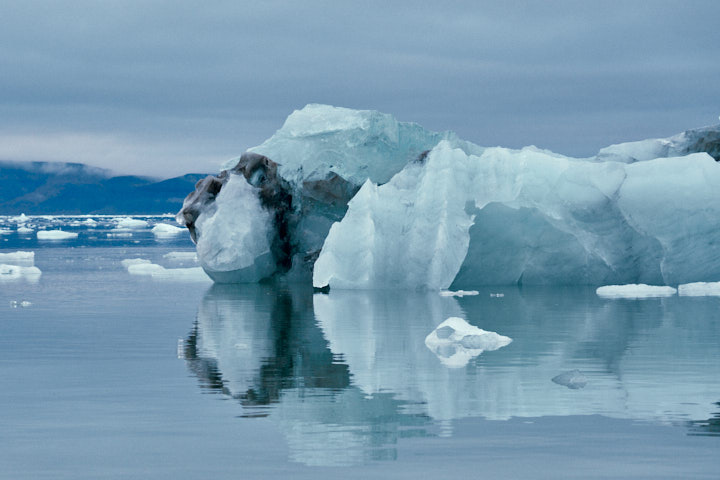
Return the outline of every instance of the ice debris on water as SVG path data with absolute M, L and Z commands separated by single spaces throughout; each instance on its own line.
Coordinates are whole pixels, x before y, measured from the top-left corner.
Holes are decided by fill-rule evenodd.
M 479 294 L 479 292 L 474 290 L 470 290 L 468 291 L 464 290 L 452 291 L 446 290 L 442 290 L 438 293 L 442 296 L 447 297 L 453 297 L 474 296 Z
M 450 317 L 443 322 L 425 338 L 425 344 L 440 360 L 446 366 L 452 368 L 464 367 L 470 360 L 486 351 L 494 351 L 511 343 L 513 339 L 493 332 L 483 330 L 468 323 L 463 319 L 458 317 Z
M 31 302 L 26 300 L 22 300 L 18 301 L 19 300 L 14 300 L 10 302 L 10 306 L 13 308 L 19 308 L 17 307 L 25 308 L 29 307 L 33 304 Z
M 655 286 L 643 284 L 628 284 L 626 285 L 609 285 L 600 287 L 596 289 L 596 294 L 601 297 L 606 298 L 641 298 L 664 297 L 672 296 L 677 293 L 677 289 L 669 286 Z
M 78 237 L 78 233 L 74 232 L 62 231 L 64 230 L 43 230 L 37 232 L 37 238 L 40 240 L 62 240 L 73 239 Z
M 497 298 L 501 298 L 505 296 L 504 293 L 490 293 L 490 297 Z
M 163 259 L 164 258 L 170 261 L 183 262 L 187 261 L 190 262 L 197 262 L 197 256 L 196 252 L 192 251 L 188 252 L 182 251 L 173 251 L 167 253 L 163 255 Z
M 565 372 L 556 376 L 550 380 L 555 383 L 566 387 L 570 389 L 581 389 L 585 387 L 587 383 L 587 378 L 577 369 L 571 371 Z

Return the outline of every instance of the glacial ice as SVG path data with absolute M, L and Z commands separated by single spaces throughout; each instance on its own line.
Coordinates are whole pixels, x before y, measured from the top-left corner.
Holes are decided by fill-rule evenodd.
M 480 293 L 476 290 L 470 290 L 468 291 L 464 290 L 452 291 L 446 290 L 442 290 L 438 293 L 442 296 L 447 297 L 456 297 L 471 296 L 475 296 Z
M 152 263 L 149 259 L 133 258 L 131 259 L 125 259 L 121 261 L 122 265 L 126 268 L 129 274 L 140 276 L 148 276 L 158 280 L 169 281 L 198 282 L 210 281 L 210 279 L 201 267 L 181 268 L 166 268 L 161 265 Z
M 577 369 L 571 371 L 565 372 L 556 376 L 551 379 L 552 382 L 566 387 L 574 390 L 581 389 L 585 387 L 587 383 L 587 378 Z
M 609 146 L 591 158 L 575 159 L 530 146 L 519 150 L 481 147 L 458 139 L 454 134 L 430 132 L 415 124 L 399 122 L 389 115 L 314 104 L 292 113 L 273 137 L 225 165 L 227 170 L 198 182 L 177 216 L 196 242 L 200 264 L 216 282 L 252 282 L 272 277 L 313 282 L 317 288 L 461 290 L 484 285 L 533 284 L 673 284 L 720 280 L 720 230 L 714 222 L 720 212 L 720 165 L 720 127 L 692 130 L 673 137 Z
M 43 230 L 37 232 L 37 238 L 40 240 L 63 240 L 77 238 L 79 233 L 74 232 L 70 232 L 61 230 Z
M 598 296 L 606 298 L 640 298 L 663 297 L 672 296 L 677 293 L 677 289 L 669 286 L 658 286 L 642 284 L 630 284 L 626 285 L 610 285 L 597 288 L 596 293 Z

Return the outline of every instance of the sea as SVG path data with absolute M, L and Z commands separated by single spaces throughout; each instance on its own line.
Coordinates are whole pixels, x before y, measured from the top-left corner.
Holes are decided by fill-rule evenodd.
M 171 216 L 134 216 L 133 221 L 115 216 L 46 216 L 38 217 L 0 217 L 0 263 L 12 263 L 18 252 L 34 252 L 29 270 L 27 253 L 20 262 L 26 270 L 0 268 L 0 335 L 0 479 L 243 479 L 388 478 L 392 479 L 469 478 L 618 478 L 671 479 L 720 478 L 720 296 L 671 296 L 653 298 L 601 298 L 593 287 L 483 287 L 465 296 L 442 296 L 438 292 L 350 291 L 315 292 L 307 285 L 281 284 L 214 285 L 200 270 L 188 232 L 153 234 L 156 224 L 174 224 Z M 513 339 L 507 344 L 468 343 L 440 325 L 450 317 L 477 336 L 479 329 Z M 78 234 L 63 240 L 38 239 L 37 231 L 59 230 Z

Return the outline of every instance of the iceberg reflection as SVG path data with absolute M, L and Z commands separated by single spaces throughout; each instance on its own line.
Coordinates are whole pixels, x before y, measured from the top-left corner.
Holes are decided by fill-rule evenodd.
M 676 297 L 645 300 L 607 300 L 598 298 L 592 288 L 546 289 L 505 289 L 502 298 L 483 290 L 476 296 L 459 299 L 431 293 L 364 291 L 333 291 L 326 295 L 302 287 L 280 288 L 267 285 L 213 285 L 201 303 L 196 322 L 184 346 L 184 359 L 204 387 L 238 399 L 246 417 L 265 416 L 277 423 L 286 436 L 294 460 L 313 465 L 353 464 L 373 459 L 395 459 L 397 443 L 402 437 L 452 435 L 453 420 L 471 417 L 499 420 L 521 417 L 595 415 L 662 423 L 687 424 L 691 430 L 716 417 L 720 368 L 718 299 Z M 466 367 L 449 369 L 424 341 L 447 317 L 461 317 L 474 326 L 513 338 L 510 345 L 469 358 Z M 566 372 L 582 372 L 583 388 L 569 388 L 556 380 Z

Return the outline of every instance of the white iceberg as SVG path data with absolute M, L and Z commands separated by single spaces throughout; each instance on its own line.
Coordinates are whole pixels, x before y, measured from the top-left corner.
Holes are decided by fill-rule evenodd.
M 0 264 L 3 264 L 29 267 L 34 266 L 34 261 L 35 253 L 32 251 L 15 251 L 17 252 L 0 253 Z
M 0 264 L 0 281 L 7 281 L 24 280 L 33 283 L 37 283 L 42 273 L 38 267 L 32 266 L 20 266 L 16 265 Z
M 78 237 L 78 233 L 74 232 L 70 232 L 61 230 L 43 230 L 37 232 L 37 238 L 40 240 L 62 240 L 73 239 Z
M 161 239 L 172 238 L 186 231 L 186 229 L 163 223 L 155 225 L 151 230 L 155 237 Z
M 695 282 L 693 283 L 683 284 L 678 286 L 678 294 L 681 296 L 720 296 L 720 282 Z
M 481 147 L 458 139 L 454 134 L 430 132 L 415 124 L 399 122 L 387 114 L 310 104 L 289 116 L 282 128 L 261 145 L 225 165 L 227 170 L 198 182 L 177 216 L 196 242 L 200 264 L 216 282 L 250 282 L 272 277 L 305 280 L 311 275 L 317 288 L 456 290 L 483 285 L 534 284 L 672 284 L 711 280 L 720 276 L 720 230 L 714 221 L 720 214 L 720 175 L 719 126 L 693 130 L 674 137 L 610 146 L 589 159 L 575 159 L 530 146 L 520 150 Z
M 116 219 L 116 229 L 141 229 L 145 228 L 149 225 L 147 221 L 141 219 L 137 219 L 129 217 L 122 217 Z
M 453 368 L 464 367 L 470 360 L 486 351 L 493 351 L 512 343 L 511 338 L 478 328 L 468 323 L 463 319 L 458 317 L 450 317 L 443 322 L 425 338 L 425 343 L 428 348 L 435 353 L 442 363 L 448 367 Z
M 17 232 L 20 234 L 30 234 L 34 232 L 34 230 L 33 229 L 23 225 L 17 228 Z
M 0 228 L 0 235 L 9 235 L 13 233 L 13 230 L 4 228 Z
M 134 265 L 142 265 L 149 264 L 153 263 L 148 259 L 136 258 L 132 258 L 130 259 L 125 259 L 121 260 L 121 263 L 125 269 L 130 269 L 128 268 Z
M 642 284 L 628 284 L 626 285 L 609 285 L 600 287 L 596 289 L 596 294 L 601 297 L 608 298 L 640 298 L 663 297 L 672 296 L 677 293 L 677 289 L 669 286 L 658 286 Z

